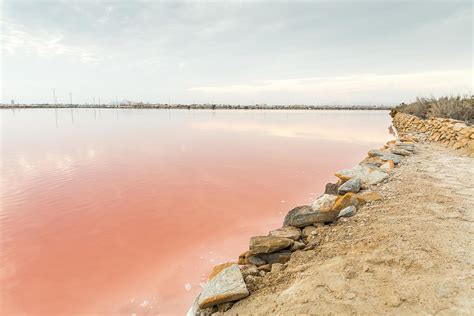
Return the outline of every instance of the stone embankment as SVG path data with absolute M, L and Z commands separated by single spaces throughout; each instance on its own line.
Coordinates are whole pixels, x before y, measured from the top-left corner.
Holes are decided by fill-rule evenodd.
M 461 149 L 467 151 L 474 158 L 474 126 L 467 126 L 464 122 L 445 118 L 432 118 L 425 120 L 412 115 L 406 114 L 401 112 L 397 112 L 392 114 L 393 118 L 393 123 L 400 135 L 409 139 L 415 139 L 419 141 L 437 142 L 455 149 Z
M 298 206 L 289 211 L 285 217 L 281 228 L 270 231 L 267 236 L 255 236 L 250 238 L 249 249 L 241 254 L 235 263 L 226 263 L 216 266 L 210 274 L 206 283 L 187 315 L 209 315 L 217 311 L 225 311 L 231 308 L 234 302 L 250 295 L 255 288 L 260 279 L 270 272 L 276 272 L 286 268 L 287 263 L 295 252 L 314 250 L 318 245 L 317 232 L 318 228 L 332 223 L 341 218 L 353 216 L 361 205 L 379 200 L 383 197 L 374 188 L 377 184 L 388 178 L 394 168 L 407 156 L 412 154 L 415 150 L 414 143 L 407 141 L 392 141 L 388 142 L 383 148 L 368 151 L 368 157 L 355 167 L 341 170 L 334 174 L 340 179 L 337 183 L 330 183 L 326 185 L 325 193 L 313 201 L 311 205 Z

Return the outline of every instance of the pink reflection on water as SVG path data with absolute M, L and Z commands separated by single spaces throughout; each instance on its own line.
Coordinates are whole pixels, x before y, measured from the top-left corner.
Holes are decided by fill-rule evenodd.
M 26 110 L 14 112 L 3 111 L 2 183 L 0 293 L 2 314 L 66 315 L 75 313 L 98 314 L 184 314 L 191 303 L 211 267 L 221 262 L 233 260 L 248 247 L 248 237 L 279 227 L 284 216 L 291 207 L 307 203 L 322 191 L 326 182 L 333 180 L 332 173 L 338 169 L 352 166 L 364 157 L 367 150 L 388 140 L 389 117 L 386 112 L 330 111 L 307 112 L 249 111 L 176 111 L 104 110 L 98 115 L 89 110 L 74 110 L 74 121 L 69 120 L 69 112 L 60 110 L 57 127 L 54 112 L 46 110 Z

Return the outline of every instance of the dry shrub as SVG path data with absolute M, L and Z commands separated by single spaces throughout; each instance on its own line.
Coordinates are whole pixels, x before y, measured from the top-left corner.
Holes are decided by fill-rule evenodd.
M 435 117 L 448 118 L 465 121 L 470 123 L 474 123 L 474 96 L 466 96 L 462 97 L 460 96 L 452 97 L 429 98 L 419 98 L 414 102 L 410 104 L 402 104 L 394 109 L 398 111 L 411 114 L 424 119 L 431 117 Z

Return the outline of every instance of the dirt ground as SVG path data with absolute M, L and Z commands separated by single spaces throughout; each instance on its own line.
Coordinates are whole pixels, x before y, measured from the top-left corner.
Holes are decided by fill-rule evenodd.
M 295 253 L 285 269 L 277 273 L 271 272 L 262 277 L 249 297 L 236 303 L 227 313 L 232 315 L 257 314 L 271 315 L 318 314 L 376 314 L 411 315 L 418 314 L 461 315 L 474 314 L 474 225 L 474 160 L 450 149 L 432 144 L 416 144 L 416 153 L 405 160 L 385 182 L 373 188 L 385 197 L 382 201 L 373 202 L 360 208 L 355 216 L 340 220 L 335 224 L 319 228 L 320 247 L 313 251 L 299 251 Z

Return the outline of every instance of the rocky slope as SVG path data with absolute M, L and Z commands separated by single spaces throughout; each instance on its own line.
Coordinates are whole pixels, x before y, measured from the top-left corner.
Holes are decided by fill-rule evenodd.
M 226 313 L 231 315 L 254 314 L 281 314 L 285 315 L 302 314 L 416 314 L 471 315 L 474 311 L 474 227 L 473 223 L 474 217 L 474 160 L 456 151 L 433 144 L 421 144 L 416 146 L 415 154 L 406 158 L 387 180 L 376 187 L 383 198 L 360 207 L 353 217 L 341 219 L 333 224 L 317 228 L 318 247 L 311 251 L 302 251 L 294 253 L 284 269 L 267 273 L 256 282 L 250 296 L 236 303 Z
M 466 152 L 449 149 L 436 144 L 414 143 L 412 139 L 402 138 L 403 141 L 391 141 L 381 149 L 370 150 L 366 159 L 353 168 L 335 172 L 340 182 L 326 185 L 326 193 L 309 205 L 300 206 L 291 210 L 284 219 L 282 228 L 269 232 L 268 236 L 255 236 L 250 239 L 249 249 L 240 256 L 237 263 L 230 263 L 218 266 L 211 272 L 208 282 L 187 315 L 206 315 L 216 313 L 243 314 L 295 314 L 299 313 L 334 314 L 370 314 L 374 313 L 403 314 L 424 313 L 469 314 L 474 311 L 473 298 L 473 234 L 474 189 L 472 182 L 474 175 L 474 160 Z

